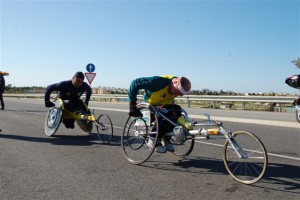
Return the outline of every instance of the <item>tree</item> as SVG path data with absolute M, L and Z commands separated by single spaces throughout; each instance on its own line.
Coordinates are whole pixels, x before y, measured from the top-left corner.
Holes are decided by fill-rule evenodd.
M 290 61 L 292 62 L 292 63 L 296 65 L 296 67 L 300 69 L 300 59 L 299 56 L 297 60 Z

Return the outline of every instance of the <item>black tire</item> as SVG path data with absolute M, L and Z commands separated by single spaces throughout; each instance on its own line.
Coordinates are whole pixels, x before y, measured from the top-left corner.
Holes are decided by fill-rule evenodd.
M 231 140 L 234 145 L 240 147 L 239 152 L 244 152 L 245 157 L 239 157 L 226 139 L 224 146 L 224 163 L 227 170 L 231 177 L 232 177 L 239 182 L 246 184 L 252 184 L 258 182 L 262 178 L 266 171 L 268 162 L 268 157 L 266 149 L 260 139 L 252 133 L 244 131 L 233 132 Z
M 145 121 L 146 117 L 142 118 L 128 117 L 126 121 L 123 129 L 123 133 L 121 139 L 121 144 L 123 152 L 125 157 L 130 163 L 138 165 L 143 163 L 148 160 L 154 151 L 157 143 L 158 137 L 158 121 L 157 116 L 152 113 L 147 105 L 143 104 L 140 104 L 136 107 L 143 113 L 148 112 L 152 118 L 152 120 L 148 118 Z
M 112 122 L 110 118 L 107 114 L 100 114 L 97 120 L 96 124 L 96 128 L 97 132 L 96 133 L 100 141 L 104 144 L 109 144 L 111 141 L 113 137 L 113 126 Z

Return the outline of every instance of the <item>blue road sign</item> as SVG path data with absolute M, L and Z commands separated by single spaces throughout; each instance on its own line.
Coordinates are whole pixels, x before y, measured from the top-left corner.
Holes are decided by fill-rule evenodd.
M 86 70 L 91 73 L 92 72 L 94 72 L 95 68 L 94 64 L 90 63 L 86 66 Z

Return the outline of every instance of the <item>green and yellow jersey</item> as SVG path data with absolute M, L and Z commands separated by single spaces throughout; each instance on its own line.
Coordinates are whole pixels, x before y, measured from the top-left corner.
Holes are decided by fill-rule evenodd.
M 144 77 L 138 78 L 132 81 L 128 92 L 129 100 L 131 102 L 136 104 L 138 91 L 143 88 L 145 91 L 143 99 L 143 101 L 155 106 L 170 104 L 174 103 L 174 96 L 169 93 L 170 82 L 171 83 L 174 76 L 169 75 L 166 75 L 162 76 Z

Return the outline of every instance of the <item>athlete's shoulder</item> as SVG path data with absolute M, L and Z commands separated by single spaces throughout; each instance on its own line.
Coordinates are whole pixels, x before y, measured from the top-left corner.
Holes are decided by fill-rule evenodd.
M 161 75 L 160 77 L 167 79 L 172 79 L 176 76 L 170 75 Z
M 164 88 L 170 84 L 172 80 L 172 76 L 167 76 L 163 75 L 165 76 L 153 76 L 155 77 L 152 82 L 151 87 L 151 91 L 156 91 L 160 90 Z
M 92 90 L 91 89 L 90 85 L 85 82 L 83 82 L 83 84 L 81 86 L 82 89 L 86 91 Z
M 82 85 L 85 87 L 89 87 L 91 86 L 87 83 L 85 82 L 84 81 Z

